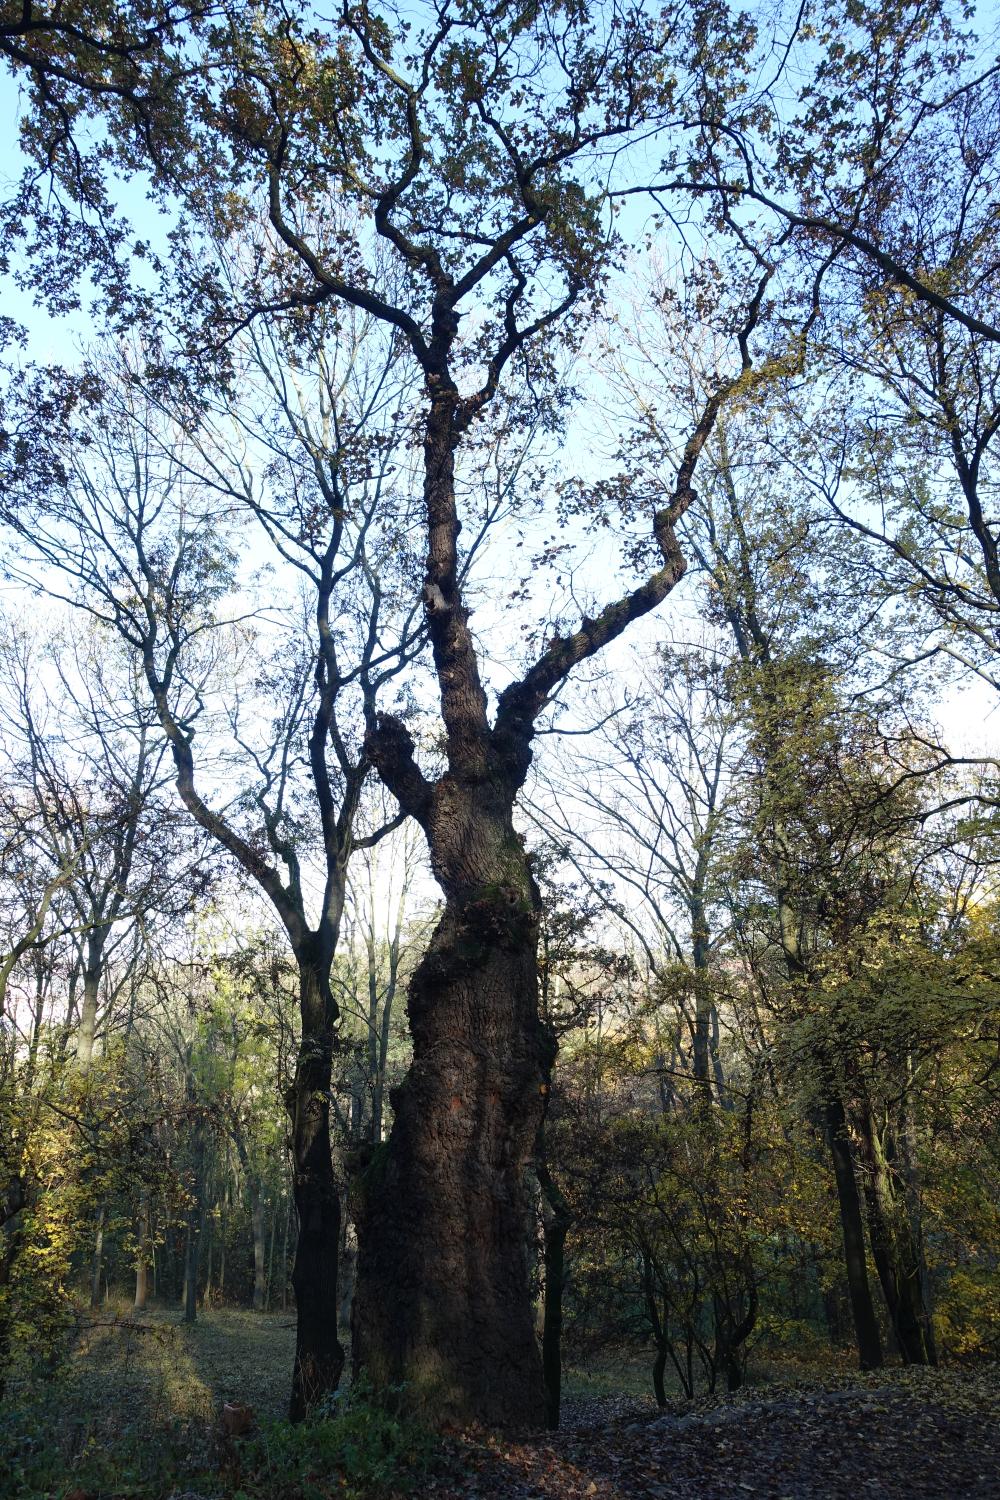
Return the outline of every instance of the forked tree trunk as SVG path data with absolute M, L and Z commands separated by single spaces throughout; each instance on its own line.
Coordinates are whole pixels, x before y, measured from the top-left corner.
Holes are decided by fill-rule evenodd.
M 511 817 L 513 794 L 486 782 L 464 787 L 446 776 L 428 824 L 432 861 L 446 896 L 445 911 L 409 987 L 408 1006 L 414 1058 L 403 1085 L 393 1094 L 395 1115 L 388 1141 L 374 1148 L 356 1187 L 359 1252 L 354 1311 L 354 1364 L 381 1390 L 405 1385 L 404 1401 L 424 1409 L 437 1424 L 477 1421 L 508 1429 L 542 1426 L 545 1414 L 543 1380 L 530 1303 L 528 1249 L 530 1194 L 528 1182 L 554 1047 L 539 1017 L 536 955 L 539 897 Z
M 843 1238 L 845 1267 L 861 1369 L 876 1369 L 883 1364 L 882 1345 L 867 1272 L 863 1216 L 843 1102 L 830 1085 L 825 1111 L 825 1128 L 834 1171 Z
M 932 1329 L 923 1296 L 923 1269 L 921 1248 L 914 1235 L 899 1186 L 894 1180 L 892 1169 L 874 1129 L 869 1111 L 865 1107 L 860 1114 L 860 1133 L 865 1166 L 865 1198 L 868 1211 L 869 1235 L 874 1260 L 900 1355 L 906 1364 L 935 1365 L 936 1357 Z
M 287 1100 L 292 1126 L 294 1196 L 298 1220 L 298 1233 L 292 1276 L 297 1312 L 296 1348 L 289 1413 L 291 1421 L 301 1421 L 316 1402 L 337 1387 L 344 1362 L 344 1352 L 337 1336 L 337 1274 L 340 1236 L 340 1200 L 332 1162 L 329 1121 L 334 1009 L 328 985 L 307 962 L 300 964 L 300 992 L 302 1031 L 295 1078 Z
M 417 765 L 412 738 L 398 716 L 370 713 L 364 749 L 384 782 L 426 834 L 434 874 L 445 894 L 445 911 L 409 987 L 408 1006 L 414 1061 L 394 1099 L 395 1119 L 385 1147 L 374 1145 L 358 1186 L 359 1265 L 355 1305 L 355 1365 L 380 1389 L 405 1382 L 408 1401 L 425 1405 L 436 1422 L 480 1422 L 506 1429 L 537 1427 L 544 1421 L 544 1389 L 530 1301 L 527 1246 L 530 1196 L 527 1180 L 555 1047 L 539 1016 L 537 953 L 540 897 L 513 822 L 513 805 L 528 771 L 537 717 L 569 673 L 663 601 L 685 570 L 674 526 L 691 502 L 693 470 L 731 383 L 711 394 L 688 441 L 673 490 L 652 520 L 662 566 L 567 636 L 555 634 L 523 677 L 503 689 L 492 725 L 464 599 L 454 458 L 464 435 L 495 391 L 494 381 L 525 335 L 514 328 L 515 297 L 507 301 L 506 333 L 486 384 L 474 398 L 461 397 L 449 362 L 459 334 L 461 288 L 446 277 L 437 284 L 428 343 L 415 343 L 429 398 L 423 445 L 428 554 L 423 598 L 440 697 L 448 771 L 431 783 Z

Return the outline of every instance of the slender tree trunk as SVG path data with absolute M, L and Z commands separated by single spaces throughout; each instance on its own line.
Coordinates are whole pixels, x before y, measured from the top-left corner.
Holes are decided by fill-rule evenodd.
M 140 1258 L 136 1266 L 136 1277 L 133 1310 L 137 1312 L 146 1309 L 148 1297 L 148 1264 L 144 1258 Z
M 863 1217 L 843 1103 L 838 1094 L 830 1086 L 825 1107 L 825 1125 L 837 1189 L 844 1248 L 845 1266 L 861 1369 L 879 1368 L 883 1363 L 882 1345 L 868 1278 Z
M 405 1399 L 431 1412 L 436 1423 L 480 1421 L 502 1428 L 538 1427 L 546 1414 L 542 1370 L 533 1326 L 528 1265 L 529 1181 L 554 1046 L 539 1018 L 536 950 L 539 898 L 511 813 L 512 796 L 483 781 L 469 787 L 447 777 L 439 786 L 429 837 L 435 872 L 447 895 L 445 910 L 407 995 L 414 1058 L 404 1083 L 393 1095 L 394 1121 L 386 1144 L 374 1147 L 355 1187 L 359 1256 L 355 1304 L 355 1365 L 381 1390 L 405 1385 Z
M 823 1314 L 826 1324 L 829 1341 L 834 1348 L 839 1347 L 844 1340 L 845 1333 L 842 1318 L 841 1291 L 838 1285 L 822 1290 L 822 1302 Z
M 869 1109 L 861 1111 L 860 1134 L 866 1169 L 865 1194 L 872 1252 L 900 1356 L 906 1364 L 933 1365 L 936 1361 L 930 1321 L 923 1303 L 921 1254 L 912 1234 L 909 1219 L 884 1151 L 875 1131 Z
M 658 1407 L 662 1409 L 666 1407 L 667 1402 L 664 1379 L 668 1355 L 665 1345 L 658 1345 L 652 1371 L 652 1379 L 654 1394 Z
M 194 1324 L 197 1318 L 196 1279 L 196 1259 L 197 1251 L 195 1226 L 190 1215 L 185 1230 L 182 1294 L 181 1302 L 185 1323 Z
M 642 1250 L 642 1286 L 656 1353 L 652 1370 L 652 1380 L 657 1404 L 662 1410 L 666 1405 L 664 1377 L 668 1356 L 668 1310 L 665 1300 L 658 1304 L 652 1262 L 648 1253 Z
M 703 1111 L 710 1109 L 711 1101 L 710 1050 L 712 1005 L 708 971 L 709 949 L 709 933 L 704 905 L 699 897 L 691 901 L 694 1003 L 693 1074 L 697 1086 L 698 1106 Z
M 389 987 L 383 1003 L 377 1058 L 377 1066 L 374 1074 L 372 1093 L 372 1119 L 371 1140 L 377 1147 L 383 1139 L 383 1125 L 386 1067 L 391 1025 L 392 1007 L 395 994 L 395 978 L 391 976 Z
M 193 1151 L 192 1200 L 188 1210 L 185 1234 L 183 1296 L 184 1321 L 189 1324 L 195 1324 L 197 1316 L 198 1283 L 201 1233 L 204 1221 L 205 1167 L 205 1123 L 199 1112 L 193 1124 Z
M 930 1277 L 926 1256 L 923 1221 L 923 1210 L 912 1118 L 907 1104 L 904 1100 L 904 1114 L 899 1135 L 899 1168 L 902 1184 L 904 1208 L 913 1252 L 910 1293 L 922 1332 L 928 1365 L 937 1366 L 937 1352 L 933 1326 L 932 1309 L 933 1305 Z
M 350 1328 L 352 1320 L 352 1313 L 356 1276 L 357 1254 L 356 1236 L 351 1236 L 352 1224 L 347 1212 L 344 1216 L 344 1230 L 341 1249 L 339 1301 L 339 1320 L 342 1327 Z
M 824 1097 L 819 1120 L 830 1153 L 837 1193 L 843 1245 L 845 1270 L 860 1365 L 862 1370 L 880 1368 L 884 1361 L 881 1337 L 869 1282 L 865 1245 L 864 1220 L 845 1108 L 829 1057 L 821 1050 L 816 1058 Z M 790 977 L 807 985 L 813 980 L 802 956 L 800 918 L 782 889 L 778 902 L 783 946 Z
M 138 1232 L 138 1242 L 136 1256 L 136 1272 L 134 1306 L 134 1311 L 143 1311 L 147 1305 L 149 1286 L 150 1244 L 151 1239 L 150 1224 L 150 1207 L 148 1194 L 144 1191 L 140 1198 Z
M 77 1060 L 86 1067 L 92 1060 L 95 1046 L 99 990 L 101 956 L 99 951 L 95 959 L 92 954 L 84 971 L 83 999 L 80 1022 L 77 1038 Z
M 301 1421 L 319 1398 L 337 1388 L 345 1356 L 338 1339 L 337 1273 L 340 1233 L 340 1198 L 332 1163 L 329 1121 L 334 1009 L 328 985 L 308 960 L 300 961 L 300 994 L 302 1034 L 294 1083 L 289 1093 L 294 1169 L 294 1193 L 299 1229 L 292 1275 L 297 1311 L 297 1335 L 289 1419 Z
M 100 1288 L 103 1266 L 104 1232 L 106 1217 L 106 1205 L 102 1204 L 99 1209 L 96 1228 L 92 1261 L 90 1303 L 91 1308 L 97 1308 L 100 1303 Z
M 539 1135 L 539 1147 L 536 1171 L 543 1198 L 542 1216 L 544 1280 L 543 1304 L 542 1354 L 546 1425 L 551 1431 L 559 1427 L 561 1391 L 561 1344 L 565 1279 L 565 1243 L 572 1219 L 568 1203 L 548 1170 L 543 1126 Z
M 254 1279 L 252 1305 L 255 1311 L 263 1311 L 266 1297 L 266 1239 L 265 1206 L 263 1185 L 259 1178 L 255 1178 L 252 1187 L 252 1222 L 254 1261 Z
M 285 1220 L 283 1236 L 281 1263 L 281 1298 L 280 1303 L 282 1312 L 287 1311 L 288 1303 L 288 1281 L 289 1240 L 292 1211 L 292 1200 L 289 1196 L 285 1205 Z
M 273 1285 L 275 1246 L 277 1223 L 277 1213 L 272 1211 L 270 1226 L 268 1257 L 265 1285 L 265 1291 L 264 1304 L 265 1310 L 270 1310 Z

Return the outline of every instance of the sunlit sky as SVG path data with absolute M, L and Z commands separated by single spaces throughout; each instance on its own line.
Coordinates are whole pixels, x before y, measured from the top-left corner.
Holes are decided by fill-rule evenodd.
M 510 660 L 519 643 L 512 633 L 506 586 L 518 578 L 531 547 L 515 551 L 515 528 L 508 526 L 498 533 L 485 560 L 485 572 L 499 587 L 478 592 L 474 622 L 495 690 L 510 677 Z M 626 690 L 637 678 L 644 658 L 650 657 L 665 635 L 677 639 L 696 638 L 700 632 L 695 585 L 690 578 L 649 618 L 640 622 L 591 668 Z M 70 363 L 94 332 L 85 292 L 79 312 L 55 319 L 8 279 L 0 283 L 4 312 L 16 318 L 28 331 L 27 359 Z M 994 754 L 998 744 L 995 693 L 985 684 L 972 677 L 949 686 L 934 715 L 950 747 L 958 754 Z M 590 606 L 608 601 L 626 580 L 617 572 L 614 537 L 582 544 L 575 570 L 575 586 Z M 16 147 L 18 87 L 8 75 L 0 73 L 0 139 L 7 143 L 0 156 L 0 190 L 17 179 L 22 161 Z M 120 184 L 120 200 L 140 237 L 164 248 L 166 221 L 154 211 L 139 182 Z M 595 462 L 601 440 L 584 406 L 573 420 L 561 458 L 564 468 L 569 460 L 579 473 Z M 7 608 L 18 614 L 31 605 L 21 588 L 8 582 L 0 587 Z M 562 722 L 577 729 L 586 719 L 572 710 L 573 690 L 565 695 L 569 707 Z M 545 614 L 544 602 L 552 581 L 538 579 L 533 602 Z M 641 211 L 637 205 L 630 210 L 637 228 Z M 598 377 L 583 371 L 584 385 Z M 548 523 L 539 522 L 539 535 Z

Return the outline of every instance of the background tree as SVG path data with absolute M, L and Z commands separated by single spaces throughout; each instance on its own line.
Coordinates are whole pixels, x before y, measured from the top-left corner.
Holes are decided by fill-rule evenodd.
M 394 486 L 392 349 L 361 359 L 357 341 L 338 344 L 316 330 L 308 376 L 295 346 L 251 336 L 244 348 L 246 406 L 192 407 L 180 397 L 165 412 L 123 364 L 89 427 L 81 421 L 63 432 L 61 491 L 30 500 L 32 554 L 71 582 L 73 601 L 120 637 L 136 661 L 172 757 L 178 792 L 193 820 L 258 884 L 278 914 L 296 961 L 300 987 L 301 1036 L 298 1069 L 290 1094 L 299 1224 L 295 1278 L 300 1336 L 291 1407 L 297 1418 L 338 1379 L 344 1357 L 337 1338 L 335 1266 L 340 1234 L 339 1199 L 330 1152 L 329 1095 L 337 1006 L 329 983 L 345 901 L 348 860 L 354 848 L 382 837 L 382 828 L 357 837 L 354 824 L 370 762 L 361 740 L 360 710 L 420 647 L 420 631 L 396 581 L 406 570 L 404 508 L 385 509 L 384 492 Z M 242 655 L 267 649 L 267 628 L 252 608 L 227 625 L 223 601 L 238 587 L 233 525 L 240 514 L 258 522 L 278 564 L 308 591 L 253 683 L 253 707 L 237 698 L 220 705 L 230 742 L 209 774 L 235 774 L 243 780 L 232 805 L 206 800 L 197 781 L 195 731 L 218 703 L 222 642 Z M 312 849 L 319 855 L 315 900 L 308 886 Z M 27 507 L 13 518 L 26 533 Z

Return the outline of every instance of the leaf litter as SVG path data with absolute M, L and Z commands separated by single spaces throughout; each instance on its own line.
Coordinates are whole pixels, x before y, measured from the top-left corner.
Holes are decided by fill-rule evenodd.
M 576 1500 L 746 1500 L 911 1500 L 997 1500 L 1000 1495 L 1000 1427 L 997 1410 L 997 1368 L 970 1371 L 907 1370 L 823 1383 L 750 1389 L 736 1396 L 670 1405 L 664 1412 L 634 1406 L 623 1414 L 619 1400 L 602 1422 L 595 1401 L 569 1413 L 565 1429 L 527 1441 L 511 1442 L 468 1435 L 450 1443 L 437 1474 L 428 1480 L 425 1492 L 439 1500 Z

